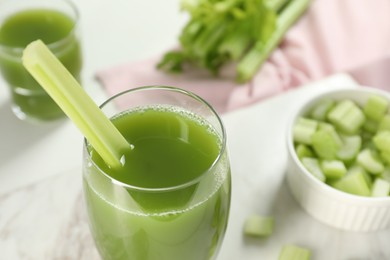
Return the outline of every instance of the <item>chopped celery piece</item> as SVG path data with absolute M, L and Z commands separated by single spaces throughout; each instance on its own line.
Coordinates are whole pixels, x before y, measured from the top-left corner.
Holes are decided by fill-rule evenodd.
M 340 146 L 342 145 L 342 141 L 334 126 L 331 124 L 323 122 L 319 122 L 319 124 L 318 129 L 321 130 L 327 131 L 332 137 L 336 143 Z
M 310 260 L 311 255 L 311 251 L 305 248 L 296 246 L 294 245 L 284 245 L 280 253 L 278 260 Z
M 371 119 L 367 118 L 364 123 L 363 125 L 363 129 L 367 132 L 373 134 L 375 134 L 378 130 L 379 124 L 378 122 Z
M 377 149 L 383 152 L 390 152 L 390 132 L 389 130 L 385 130 L 378 133 L 373 137 L 373 141 Z
M 304 157 L 313 157 L 314 155 L 313 151 L 307 145 L 303 144 L 298 144 L 295 149 L 299 159 L 301 160 Z
M 318 160 L 314 158 L 304 157 L 301 161 L 305 168 L 314 176 L 318 179 L 323 182 L 325 181 L 325 177 L 324 173 L 323 173 Z
M 378 122 L 382 119 L 386 112 L 388 108 L 388 103 L 389 103 L 387 99 L 381 96 L 375 95 L 371 95 L 367 100 L 363 108 L 363 111 L 367 118 L 371 119 L 377 122 Z
M 355 135 L 353 136 L 342 136 L 342 143 L 343 143 L 339 150 L 338 150 L 336 155 L 338 159 L 339 159 L 345 162 L 349 162 L 355 158 L 359 152 L 361 148 L 362 143 L 362 139 L 359 135 Z
M 363 196 L 370 196 L 371 192 L 370 193 L 370 189 L 363 172 L 359 171 L 356 172 L 352 174 L 346 174 L 345 176 L 338 180 L 333 183 L 332 186 L 337 189 L 351 194 Z
M 384 152 L 380 152 L 380 156 L 383 161 L 388 164 L 390 164 L 390 152 L 386 152 L 388 151 Z
M 328 113 L 328 120 L 332 123 L 339 129 L 344 132 L 348 134 L 354 134 L 358 132 L 364 123 L 365 117 L 361 110 L 353 101 L 349 100 L 342 100 L 335 105 Z
M 323 99 L 314 104 L 307 114 L 299 119 L 301 124 L 296 135 L 300 138 L 295 139 L 295 150 L 304 167 L 318 179 L 335 188 L 348 193 L 363 196 L 390 196 L 390 124 L 389 101 L 382 97 L 373 95 L 368 98 L 366 104 L 362 106 L 350 99 L 344 99 L 337 102 L 331 99 Z M 301 132 L 300 128 L 305 128 Z M 307 140 L 310 135 L 311 140 Z
M 335 103 L 335 101 L 331 99 L 322 99 L 324 100 L 319 101 L 319 103 L 314 106 L 310 113 L 311 118 L 321 121 L 325 121 L 327 114 L 334 105 Z
M 372 185 L 372 175 L 367 172 L 363 167 L 357 164 L 353 164 L 355 165 L 350 166 L 347 171 L 346 175 L 350 175 L 358 173 L 363 175 L 369 188 L 371 189 Z
M 378 130 L 378 132 L 386 130 L 390 131 L 390 115 L 388 114 L 386 115 L 385 115 L 379 123 Z
M 321 163 L 321 168 L 326 178 L 334 179 L 343 177 L 346 174 L 347 170 L 347 169 L 342 161 L 336 160 L 323 160 Z
M 318 156 L 322 159 L 326 159 L 331 160 L 336 158 L 336 155 L 340 147 L 340 146 L 337 140 L 329 131 L 323 130 L 317 130 L 312 136 L 312 145 L 314 150 Z
M 311 144 L 311 138 L 313 134 L 317 129 L 319 123 L 315 120 L 310 119 L 302 117 L 299 117 L 293 128 L 293 140 L 296 142 L 306 144 Z
M 381 178 L 389 182 L 390 182 L 390 167 L 388 166 L 387 166 L 384 171 L 383 171 L 379 177 L 380 178 Z
M 389 195 L 390 191 L 390 184 L 389 182 L 385 180 L 380 178 L 376 178 L 373 184 L 371 195 L 371 196 L 376 197 L 384 197 Z
M 246 220 L 244 224 L 244 234 L 249 236 L 262 237 L 268 236 L 272 234 L 273 230 L 274 223 L 274 219 L 272 217 L 268 217 L 256 215 L 250 215 Z
M 368 149 L 364 149 L 359 153 L 357 157 L 357 161 L 364 169 L 373 174 L 378 174 L 384 171 L 384 166 L 377 153 L 373 150 Z

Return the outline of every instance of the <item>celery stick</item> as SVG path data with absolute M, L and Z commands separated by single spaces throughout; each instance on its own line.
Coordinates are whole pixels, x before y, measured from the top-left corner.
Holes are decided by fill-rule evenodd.
M 358 135 L 354 135 L 356 136 L 341 136 L 342 141 L 342 145 L 338 151 L 337 152 L 336 157 L 341 160 L 345 162 L 349 162 L 353 160 L 357 155 L 361 149 L 362 141 L 361 137 Z
M 305 248 L 296 246 L 294 245 L 284 245 L 280 253 L 278 260 L 310 260 L 311 255 L 311 251 Z
M 218 53 L 221 55 L 226 55 L 232 59 L 233 61 L 237 61 L 240 57 L 241 58 L 244 53 L 247 49 L 250 44 L 251 40 L 249 36 L 248 35 L 248 31 L 243 28 L 238 27 L 238 28 L 226 36 L 225 39 L 220 45 L 218 49 Z M 240 23 L 239 25 L 246 25 L 241 23 Z
M 367 149 L 365 149 L 359 153 L 356 160 L 364 169 L 373 174 L 379 174 L 384 171 L 384 166 L 377 153 L 373 150 Z
M 390 132 L 389 130 L 385 130 L 378 133 L 373 137 L 373 141 L 377 149 L 383 152 L 385 152 L 390 153 Z
M 390 115 L 388 114 L 384 116 L 380 122 L 378 128 L 378 133 L 379 131 L 383 131 L 387 130 L 390 131 Z
M 345 133 L 350 134 L 356 134 L 361 128 L 365 121 L 365 116 L 361 110 L 353 101 L 349 100 L 342 100 L 333 108 L 332 108 L 328 114 L 328 120 L 333 124 L 339 129 Z
M 390 182 L 380 178 L 376 178 L 373 185 L 371 193 L 372 198 L 373 197 L 384 197 L 389 195 L 390 189 Z
M 296 142 L 306 144 L 311 144 L 312 142 L 312 136 L 317 129 L 318 123 L 317 121 L 310 119 L 305 118 L 303 117 L 299 117 L 293 128 L 293 138 L 294 142 Z
M 203 63 L 204 66 L 205 61 L 204 61 L 207 57 L 208 53 L 215 48 L 222 39 L 227 29 L 226 24 L 222 22 L 222 19 L 219 19 L 210 24 L 198 35 L 196 39 L 192 44 L 192 54 Z
M 265 237 L 271 235 L 273 231 L 274 221 L 273 217 L 268 217 L 256 215 L 250 215 L 246 220 L 244 224 L 244 234 L 249 236 L 260 237 Z
M 266 5 L 273 10 L 280 12 L 279 11 L 291 0 L 266 0 Z
M 314 157 L 314 154 L 310 147 L 304 144 L 298 144 L 295 149 L 298 157 L 300 160 L 304 157 Z
M 347 174 L 343 177 L 337 181 L 332 184 L 333 187 L 339 190 L 356 195 L 365 196 L 370 196 L 371 192 L 368 184 L 362 172 L 357 172 L 353 174 Z
M 277 19 L 277 28 L 266 42 L 258 41 L 246 55 L 242 59 L 237 66 L 237 82 L 245 82 L 251 79 L 277 46 L 283 38 L 288 29 L 292 26 L 305 11 L 310 4 L 310 0 L 291 0 L 283 10 Z
M 334 137 L 332 134 L 325 130 L 317 130 L 312 136 L 312 146 L 316 154 L 322 159 L 326 159 L 330 160 L 335 159 L 340 146 L 338 142 Z
M 318 160 L 314 158 L 304 157 L 301 161 L 304 167 L 314 176 L 318 179 L 323 182 L 325 181 L 325 177 L 324 173 L 323 173 Z
M 367 100 L 363 108 L 364 113 L 367 117 L 374 121 L 379 122 L 383 117 L 387 111 L 389 102 L 387 99 L 381 96 L 375 95 L 371 95 Z
M 321 163 L 321 168 L 327 180 L 328 179 L 334 179 L 343 177 L 346 174 L 347 170 L 347 169 L 342 161 L 336 160 L 323 160 Z
M 325 121 L 328 113 L 332 108 L 335 104 L 335 101 L 331 99 L 325 98 L 327 99 L 320 100 L 319 103 L 314 106 L 310 113 L 311 118 L 321 121 Z
M 42 41 L 38 40 L 28 45 L 23 53 L 23 64 L 29 72 L 55 101 L 73 122 L 81 131 L 95 149 L 109 166 L 116 168 L 121 166 L 121 159 L 125 152 L 131 149 L 130 145 L 100 109 L 96 105 L 79 84 L 60 62 L 45 45 Z

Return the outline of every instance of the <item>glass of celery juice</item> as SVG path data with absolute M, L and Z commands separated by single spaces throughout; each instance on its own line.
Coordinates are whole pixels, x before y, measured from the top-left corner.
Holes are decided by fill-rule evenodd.
M 101 108 L 134 148 L 122 156 L 123 167 L 115 170 L 106 165 L 94 149 L 85 141 L 83 155 L 83 186 L 90 226 L 97 248 L 103 259 L 172 260 L 178 259 L 195 260 L 215 259 L 222 242 L 228 221 L 231 189 L 230 166 L 226 148 L 226 137 L 223 125 L 218 115 L 204 100 L 193 94 L 177 88 L 153 86 L 134 89 L 118 94 L 104 103 Z
M 47 121 L 65 116 L 63 112 L 26 70 L 23 66 L 21 60 L 23 50 L 27 44 L 35 40 L 40 39 L 47 44 L 52 51 L 72 74 L 79 81 L 82 64 L 82 60 L 78 34 L 77 30 L 79 15 L 75 6 L 67 0 L 4 0 L 0 2 L 0 70 L 4 79 L 9 86 L 12 102 L 12 109 L 18 118 L 33 121 Z

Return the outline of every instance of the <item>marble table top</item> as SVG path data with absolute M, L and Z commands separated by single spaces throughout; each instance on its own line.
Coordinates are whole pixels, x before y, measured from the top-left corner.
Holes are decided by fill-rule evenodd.
M 366 233 L 348 232 L 329 227 L 308 216 L 293 199 L 284 179 L 287 157 L 285 146 L 285 133 L 286 125 L 291 113 L 298 104 L 312 95 L 330 88 L 344 86 L 357 87 L 355 82 L 346 75 L 336 75 L 323 81 L 296 89 L 246 108 L 222 116 L 227 131 L 229 153 L 231 157 L 233 189 L 230 219 L 225 239 L 218 260 L 257 259 L 277 259 L 281 247 L 286 244 L 295 244 L 311 249 L 315 260 L 383 260 L 390 259 L 390 230 Z M 0 259 L 80 259 L 93 260 L 99 258 L 89 231 L 81 187 L 81 168 L 77 159 L 68 165 L 63 165 L 51 158 L 58 169 L 55 174 L 43 175 L 24 184 L 7 179 L 18 178 L 18 167 L 24 171 L 36 160 L 32 155 L 40 150 L 41 156 L 50 158 L 50 153 L 56 153 L 58 148 L 57 138 L 60 145 L 67 140 L 73 140 L 73 144 L 63 145 L 63 154 L 73 154 L 68 158 L 81 157 L 78 143 L 81 139 L 69 122 L 65 122 L 46 130 L 50 134 L 39 134 L 39 139 L 27 144 L 26 151 L 13 160 L 0 157 L 0 183 L 8 183 L 0 187 Z M 270 237 L 263 239 L 250 239 L 243 236 L 242 227 L 246 217 L 251 213 L 275 216 L 275 231 Z M 19 175 L 28 178 L 28 173 L 24 172 Z M 52 169 L 48 166 L 42 166 L 42 170 Z M 31 175 L 37 169 L 31 167 Z

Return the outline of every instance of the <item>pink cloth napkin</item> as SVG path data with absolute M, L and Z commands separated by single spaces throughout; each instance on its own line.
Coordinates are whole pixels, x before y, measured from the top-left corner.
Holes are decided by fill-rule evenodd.
M 352 75 L 362 84 L 390 90 L 390 1 L 386 0 L 365 1 L 347 0 L 314 0 L 305 14 L 288 32 L 282 42 L 250 83 L 238 85 L 228 73 L 218 79 L 204 72 L 196 70 L 180 75 L 167 74 L 154 68 L 161 57 L 156 57 L 143 61 L 120 65 L 97 72 L 97 77 L 101 82 L 109 95 L 134 87 L 148 85 L 166 85 L 175 86 L 190 90 L 201 96 L 209 102 L 221 113 L 245 106 L 271 96 L 338 72 L 347 72 Z

